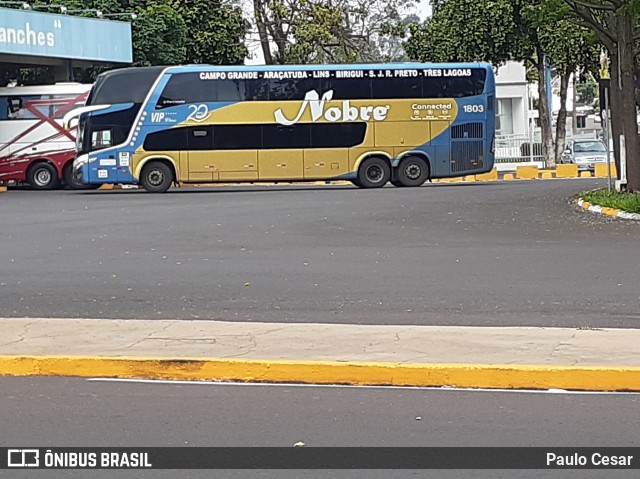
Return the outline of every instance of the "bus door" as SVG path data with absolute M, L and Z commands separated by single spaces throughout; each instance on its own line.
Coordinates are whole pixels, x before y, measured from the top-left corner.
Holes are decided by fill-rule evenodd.
M 189 126 L 187 134 L 187 157 L 188 173 L 187 177 L 188 181 L 210 181 L 218 179 L 219 170 L 218 170 L 213 157 L 213 134 L 212 127 L 207 125 L 190 127 Z
M 300 180 L 305 178 L 303 167 L 304 148 L 309 146 L 309 125 L 297 124 L 287 126 L 273 124 L 275 125 L 262 125 L 262 148 L 259 152 L 259 179 L 264 180 Z
M 237 138 L 248 132 L 236 131 L 240 127 L 233 125 L 225 125 L 207 126 L 190 127 L 188 139 L 188 150 L 189 180 L 220 180 L 233 181 L 258 179 L 258 156 L 257 149 L 252 148 L 251 142 L 238 142 Z
M 369 125 L 364 122 L 342 122 L 338 123 L 318 123 L 310 125 L 310 148 L 304 151 L 304 179 L 318 179 L 339 177 L 349 172 L 349 148 L 365 145 L 365 139 Z

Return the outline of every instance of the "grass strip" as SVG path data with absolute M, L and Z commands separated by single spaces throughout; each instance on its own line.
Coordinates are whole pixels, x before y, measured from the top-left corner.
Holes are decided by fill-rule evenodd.
M 598 205 L 605 207 L 616 208 L 631 213 L 640 213 L 640 193 L 633 193 L 619 192 L 614 190 L 610 191 L 604 189 L 592 190 L 594 191 L 583 192 L 580 197 L 591 204 Z

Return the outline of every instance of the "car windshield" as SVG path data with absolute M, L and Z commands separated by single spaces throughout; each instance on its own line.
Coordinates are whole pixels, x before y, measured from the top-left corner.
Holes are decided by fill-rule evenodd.
M 574 152 L 606 152 L 605 146 L 602 142 L 596 141 L 590 142 L 576 142 L 574 148 Z

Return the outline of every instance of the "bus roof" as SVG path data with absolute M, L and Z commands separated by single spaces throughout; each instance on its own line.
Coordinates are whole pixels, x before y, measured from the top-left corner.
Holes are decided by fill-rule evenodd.
M 152 72 L 158 75 L 165 70 L 170 73 L 181 73 L 207 71 L 290 71 L 346 70 L 389 69 L 427 69 L 432 68 L 447 69 L 478 69 L 493 70 L 492 64 L 482 62 L 442 63 L 429 63 L 403 62 L 401 63 L 343 64 L 284 65 L 209 65 L 203 64 L 156 67 L 132 67 L 114 70 L 102 74 L 99 76 L 129 75 L 144 74 L 148 75 Z

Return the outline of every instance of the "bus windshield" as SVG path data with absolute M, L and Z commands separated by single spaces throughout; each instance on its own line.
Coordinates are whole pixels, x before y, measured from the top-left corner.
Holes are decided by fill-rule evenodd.
M 141 104 L 145 99 L 151 87 L 158 77 L 164 67 L 148 67 L 145 68 L 117 70 L 99 75 L 87 99 L 87 106 L 107 104 L 115 104 L 130 103 Z

